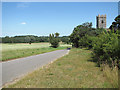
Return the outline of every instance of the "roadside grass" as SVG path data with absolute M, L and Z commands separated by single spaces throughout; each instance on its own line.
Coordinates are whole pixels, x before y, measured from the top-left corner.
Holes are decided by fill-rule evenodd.
M 64 45 L 64 44 L 57 48 L 53 48 L 49 46 L 51 45 L 48 43 L 34 43 L 30 45 L 28 44 L 2 44 L 2 61 L 6 61 L 7 60 L 19 58 L 28 56 L 35 55 L 48 52 L 62 49 L 67 49 L 65 48 L 71 46 L 69 45 Z
M 13 84 L 4 87 L 7 88 L 115 88 L 119 86 L 117 85 L 111 85 L 114 83 L 111 83 L 109 79 L 114 80 L 115 84 L 118 84 L 116 79 L 118 78 L 117 74 L 114 75 L 114 77 L 108 77 L 105 73 L 105 71 L 104 72 L 100 70 L 100 67 L 98 67 L 97 68 L 96 63 L 90 61 L 91 57 L 91 51 L 89 50 L 81 49 L 77 49 L 73 48 L 69 53 L 69 54 L 55 61 L 51 64 L 49 64 L 29 74 L 22 78 L 18 81 Z M 117 71 L 112 71 L 108 73 L 110 74 L 114 74 L 113 72 L 117 73 Z M 107 72 L 111 70 L 106 69 L 104 70 L 109 70 Z
M 109 81 L 111 83 L 112 87 L 118 87 L 119 86 L 118 83 L 118 68 L 116 67 L 112 69 L 107 65 L 103 65 L 102 67 L 103 71 L 103 75 L 106 77 L 107 81 Z

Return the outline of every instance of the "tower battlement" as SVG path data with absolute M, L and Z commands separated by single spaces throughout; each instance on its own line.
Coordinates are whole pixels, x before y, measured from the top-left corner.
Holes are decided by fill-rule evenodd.
M 100 15 L 100 14 L 96 17 L 106 17 L 106 13 L 105 15 Z

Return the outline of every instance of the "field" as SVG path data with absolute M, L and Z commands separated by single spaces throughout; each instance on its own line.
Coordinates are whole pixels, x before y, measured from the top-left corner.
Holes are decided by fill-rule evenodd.
M 13 88 L 117 88 L 118 86 L 118 73 L 117 68 L 115 68 L 111 71 L 109 67 L 105 67 L 103 72 L 100 67 L 97 67 L 96 63 L 92 62 L 91 53 L 91 51 L 90 50 L 82 49 L 77 49 L 73 48 L 68 55 L 65 56 L 55 61 L 51 64 L 44 66 L 44 67 L 37 70 L 27 75 L 20 80 L 6 87 Z
M 31 45 L 27 43 L 26 44 L 24 43 L 20 43 L 16 44 L 2 44 L 2 61 L 13 59 L 18 58 L 29 56 L 43 53 L 52 51 L 62 49 L 67 49 L 65 48 L 70 46 L 71 48 L 71 45 L 63 44 L 59 45 L 61 46 L 57 48 L 53 48 L 49 46 L 51 45 L 48 43 L 32 43 Z

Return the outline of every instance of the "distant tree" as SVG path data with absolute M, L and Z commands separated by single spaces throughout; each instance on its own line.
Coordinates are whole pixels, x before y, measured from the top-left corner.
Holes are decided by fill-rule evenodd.
M 3 43 L 12 43 L 12 41 L 11 37 L 7 36 L 6 37 L 2 39 Z
M 37 39 L 33 36 L 30 35 L 25 37 L 25 42 L 30 44 L 35 42 L 36 40 Z
M 59 37 L 59 33 L 56 32 L 55 35 L 57 37 Z
M 2 43 L 2 38 L 0 36 L 0 43 Z
M 12 37 L 6 36 L 7 37 L 2 37 L 2 43 L 29 43 L 30 44 L 36 42 L 36 43 L 41 42 L 49 42 L 49 36 L 41 36 L 37 37 L 39 36 L 30 35 L 27 35 L 23 36 L 16 36 Z M 69 41 L 69 37 L 67 36 L 64 37 L 63 35 L 63 37 L 59 37 L 59 33 L 55 33 L 54 37 L 55 35 L 57 39 L 58 37 L 58 41 L 59 40 L 66 43 L 67 42 L 68 43 Z
M 25 42 L 30 44 L 31 38 L 28 36 L 25 37 Z
M 49 37 L 49 41 L 52 47 L 57 48 L 59 45 L 59 41 L 60 41 L 58 37 L 59 37 L 59 33 L 54 33 L 56 34 L 50 34 Z
M 34 36 L 30 36 L 30 43 L 28 44 L 34 43 L 36 39 Z
M 60 41 L 61 41 L 66 44 L 70 44 L 70 40 L 69 36 L 61 36 L 63 37 L 59 37 Z
M 92 28 L 92 22 L 88 23 L 90 22 L 87 22 L 82 24 L 83 26 L 88 28 Z

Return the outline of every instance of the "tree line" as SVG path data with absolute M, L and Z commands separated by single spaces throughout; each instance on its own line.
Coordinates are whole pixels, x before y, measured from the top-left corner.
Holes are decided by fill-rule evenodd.
M 45 42 L 49 42 L 50 37 L 48 36 L 41 36 L 37 37 L 39 36 L 30 35 L 26 35 L 24 36 L 16 36 L 12 37 L 6 36 L 1 38 L 2 40 L 0 42 L 3 43 L 30 43 L 28 44 L 34 43 Z M 63 37 L 58 37 L 60 41 L 64 42 L 65 43 L 69 43 L 69 36 L 61 36 Z
M 101 28 L 96 28 L 98 29 L 92 28 L 92 23 L 86 22 L 88 23 L 84 23 L 81 25 L 76 26 L 73 31 L 71 35 L 70 34 L 70 39 L 72 43 L 72 46 L 78 48 L 85 48 L 90 49 L 94 52 L 92 53 L 93 57 L 93 61 L 97 62 L 98 66 L 101 66 L 103 64 L 107 64 L 111 67 L 117 66 L 120 70 L 120 15 L 116 17 L 115 20 L 110 27 L 109 30 L 108 30 Z

